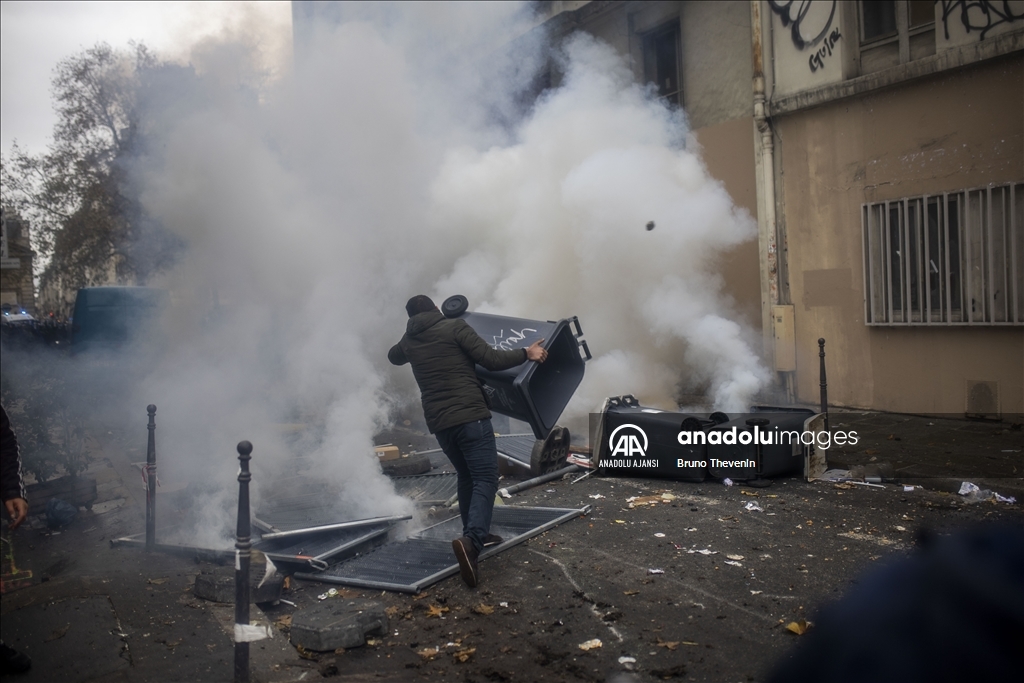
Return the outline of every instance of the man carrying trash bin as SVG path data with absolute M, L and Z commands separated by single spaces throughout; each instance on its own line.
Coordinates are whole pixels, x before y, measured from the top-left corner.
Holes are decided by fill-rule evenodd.
M 475 371 L 476 363 L 493 372 L 515 367 L 527 361 L 544 362 L 549 354 L 540 346 L 542 339 L 525 348 L 506 351 L 492 348 L 462 319 L 446 319 L 428 296 L 417 294 L 406 303 L 409 318 L 405 335 L 388 353 L 389 361 L 396 366 L 410 363 L 420 391 L 426 423 L 458 473 L 458 500 L 464 535 L 453 541 L 453 549 L 460 565 L 461 575 L 467 586 L 474 587 L 478 584 L 477 558 L 483 547 L 502 540 L 489 532 L 498 479 L 497 452 L 490 412 L 482 384 Z

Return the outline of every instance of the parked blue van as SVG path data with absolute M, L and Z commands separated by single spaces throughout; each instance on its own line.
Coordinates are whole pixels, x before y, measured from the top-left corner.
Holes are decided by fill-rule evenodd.
M 115 286 L 81 288 L 77 293 L 71 328 L 71 351 L 75 354 L 88 350 L 117 350 L 132 343 L 158 318 L 169 302 L 169 293 L 165 290 L 149 287 Z

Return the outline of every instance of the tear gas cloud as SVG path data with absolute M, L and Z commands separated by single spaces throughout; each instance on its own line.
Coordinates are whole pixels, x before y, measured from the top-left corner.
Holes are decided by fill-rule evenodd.
M 167 68 L 156 74 L 144 96 L 146 145 L 133 170 L 142 204 L 151 217 L 175 232 L 188 245 L 177 266 L 156 283 L 171 289 L 176 305 L 161 331 L 169 351 L 137 392 L 140 403 L 157 402 L 162 472 L 214 482 L 234 482 L 234 443 L 251 439 L 256 493 L 299 467 L 332 483 L 345 514 L 367 516 L 408 511 L 369 453 L 373 435 L 400 415 L 418 416 L 418 396 L 408 368 L 391 368 L 385 354 L 405 330 L 405 299 L 423 291 L 439 302 L 453 293 L 466 294 L 473 309 L 541 320 L 579 315 L 595 358 L 567 413 L 582 418 L 607 396 L 632 392 L 646 402 L 669 403 L 680 388 L 707 387 L 716 408 L 743 409 L 768 378 L 721 290 L 716 257 L 756 234 L 754 223 L 707 174 L 682 117 L 651 97 L 611 48 L 583 35 L 571 39 L 557 56 L 564 81 L 523 112 L 521 96 L 542 64 L 543 40 L 531 27 L 528 6 L 499 3 L 415 4 L 349 6 L 350 20 L 318 27 L 299 47 L 294 71 L 255 94 L 236 83 L 259 81 L 244 41 L 206 41 L 192 57 L 195 70 Z M 286 439 L 275 422 L 314 424 L 298 441 Z M 209 505 L 229 509 L 233 486 L 210 494 Z

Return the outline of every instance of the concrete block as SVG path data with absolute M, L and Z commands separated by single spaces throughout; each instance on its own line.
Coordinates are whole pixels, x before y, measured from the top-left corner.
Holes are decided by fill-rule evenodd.
M 201 572 L 195 579 L 194 595 L 199 598 L 222 603 L 235 603 L 235 572 L 233 567 L 215 567 Z M 262 580 L 265 570 L 263 565 L 254 565 L 250 571 L 250 602 L 257 603 L 273 602 L 279 599 L 283 585 L 283 576 L 275 573 L 262 587 L 258 586 Z
M 384 635 L 388 632 L 388 621 L 383 604 L 369 600 L 335 598 L 326 600 L 312 607 L 298 611 L 293 614 L 290 632 L 291 643 L 313 651 L 331 651 L 341 648 L 350 648 L 365 645 L 366 635 L 376 633 Z

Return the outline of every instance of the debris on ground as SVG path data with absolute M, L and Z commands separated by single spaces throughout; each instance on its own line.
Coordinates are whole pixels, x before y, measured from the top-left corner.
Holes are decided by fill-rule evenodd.
M 463 663 L 467 662 L 476 651 L 476 648 L 467 648 L 460 650 L 453 653 L 453 657 L 457 662 Z
M 972 482 L 963 481 L 958 493 L 963 496 L 966 502 L 971 503 L 993 500 L 997 502 L 1012 504 L 1016 503 L 1015 497 L 1005 497 L 988 489 L 982 489 Z
M 744 508 L 749 511 L 755 511 L 762 512 L 764 509 L 752 501 L 748 501 L 745 505 Z
M 665 573 L 663 569 L 655 568 L 649 568 L 647 572 L 648 574 L 653 575 L 663 574 Z
M 804 619 L 799 619 L 801 620 L 790 622 L 786 627 L 787 630 L 797 635 L 804 635 L 809 629 L 813 627 L 813 623 Z
M 602 647 L 602 640 L 595 638 L 579 644 L 579 649 L 586 651 L 597 649 Z

